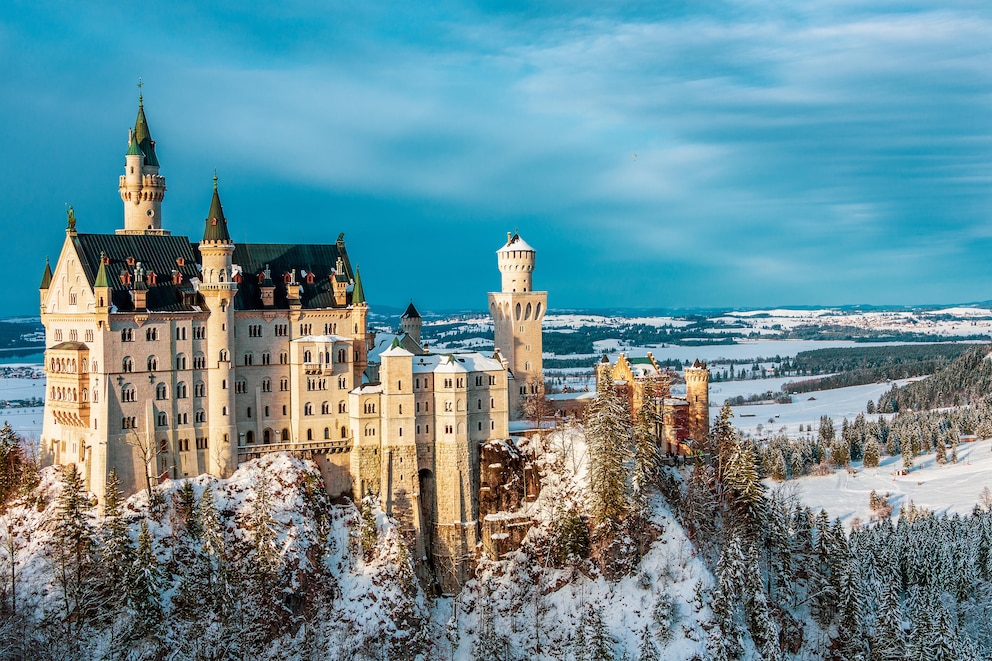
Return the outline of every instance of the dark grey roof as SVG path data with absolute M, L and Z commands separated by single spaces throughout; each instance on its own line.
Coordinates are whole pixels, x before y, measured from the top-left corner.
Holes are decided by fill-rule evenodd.
M 411 299 L 411 301 L 408 307 L 401 317 L 402 318 L 421 318 L 421 316 L 415 307 Z
M 268 264 L 275 288 L 274 308 L 288 308 L 284 278 L 286 273 L 293 272 L 297 283 L 302 285 L 301 303 L 303 308 L 308 309 L 334 307 L 333 286 L 330 278 L 336 267 L 338 256 L 342 258 L 344 277 L 350 281 L 354 276 L 343 241 L 333 244 L 236 244 L 232 262 L 242 268 L 242 279 L 235 301 L 236 309 L 262 309 L 259 279 Z M 313 283 L 308 282 L 305 274 L 313 274 Z
M 199 258 L 188 238 L 180 236 L 155 235 L 76 234 L 72 240 L 89 285 L 93 288 L 99 267 L 101 253 L 105 253 L 109 260 L 106 269 L 111 289 L 111 301 L 121 312 L 134 310 L 130 292 L 134 281 L 135 266 L 140 262 L 146 274 L 152 272 L 156 275 L 157 284 L 148 284 L 146 306 L 149 311 L 167 311 L 190 310 L 197 302 L 189 279 L 200 276 L 196 266 Z M 182 275 L 182 283 L 174 282 L 173 276 L 176 271 Z M 121 276 L 126 273 L 131 276 L 131 285 L 125 283 Z M 183 260 L 183 266 L 179 266 L 178 260 Z

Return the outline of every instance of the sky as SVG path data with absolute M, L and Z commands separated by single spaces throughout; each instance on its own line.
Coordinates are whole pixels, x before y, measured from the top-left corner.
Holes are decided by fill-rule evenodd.
M 965 303 L 992 300 L 992 10 L 987 0 L 936 3 L 832 0 L 801 2 L 443 2 L 210 2 L 125 3 L 7 0 L 0 9 L 0 242 L 17 258 L 3 313 L 34 313 L 46 254 L 55 260 L 64 240 L 66 204 L 73 204 L 80 232 L 112 232 L 124 224 L 118 186 L 141 78 L 146 112 L 168 188 L 161 218 L 166 229 L 198 239 L 209 207 L 214 168 L 234 241 L 332 243 L 342 231 L 371 303 L 402 307 L 412 298 L 422 310 L 485 309 L 485 292 L 499 288 L 495 252 L 515 228 L 538 251 L 534 287 L 549 291 L 549 308 L 738 308 L 792 305 Z

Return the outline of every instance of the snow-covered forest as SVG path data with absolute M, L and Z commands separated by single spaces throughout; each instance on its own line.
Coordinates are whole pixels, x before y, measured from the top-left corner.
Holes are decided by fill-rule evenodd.
M 714 461 L 678 469 L 662 465 L 649 436 L 653 421 L 647 406 L 632 425 L 625 398 L 604 391 L 584 422 L 519 443 L 541 473 L 541 495 L 523 506 L 534 524 L 520 548 L 497 559 L 480 559 L 476 576 L 455 596 L 436 595 L 417 581 L 405 537 L 374 503 L 329 502 L 314 463 L 276 454 L 244 464 L 229 480 L 207 476 L 168 482 L 125 499 L 113 490 L 99 517 L 76 471 L 38 468 L 8 426 L 0 435 L 0 653 L 4 658 L 117 659 L 576 659 L 987 659 L 992 651 L 992 512 L 979 506 L 969 516 L 941 516 L 907 506 L 896 524 L 886 518 L 848 530 L 826 512 L 810 510 L 785 490 L 764 488 L 762 478 L 782 467 L 791 478 L 796 457 L 739 436 L 728 407 L 714 425 L 708 449 Z M 831 438 L 811 438 L 809 467 L 871 454 L 902 451 L 892 437 L 937 444 L 947 429 L 981 428 L 987 409 L 976 407 L 845 424 Z

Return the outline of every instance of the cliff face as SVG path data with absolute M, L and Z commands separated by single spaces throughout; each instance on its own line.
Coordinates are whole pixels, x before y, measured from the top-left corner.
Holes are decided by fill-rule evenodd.
M 526 505 L 536 500 L 540 492 L 540 479 L 532 453 L 527 446 L 519 447 L 513 439 L 490 442 L 483 447 L 480 454 L 480 492 L 479 497 L 483 550 L 487 557 L 496 558 L 519 547 L 532 524 Z

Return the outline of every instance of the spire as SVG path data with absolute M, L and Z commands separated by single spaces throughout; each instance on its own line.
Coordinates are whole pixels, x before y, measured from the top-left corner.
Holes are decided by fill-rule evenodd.
M 136 142 L 141 151 L 145 157 L 145 165 L 158 167 L 159 163 L 155 154 L 155 145 L 152 139 L 143 107 L 143 96 L 140 92 L 141 83 L 139 81 L 139 107 L 134 129 L 133 134 L 133 142 Z
M 355 278 L 351 301 L 352 305 L 364 304 L 366 301 L 359 271 L 356 266 Z
M 418 318 L 422 318 L 418 311 L 415 307 L 411 298 L 409 306 L 401 317 L 402 318 L 411 318 L 409 319 Z
M 133 129 L 129 129 L 129 136 L 128 149 L 125 156 L 138 155 L 144 155 L 138 145 Z
M 205 229 L 203 237 L 203 241 L 231 242 L 231 240 L 219 195 L 218 186 L 218 179 L 215 170 L 213 195 L 209 212 L 206 221 Z
M 44 272 L 40 287 L 40 289 L 49 289 L 53 276 L 48 257 L 46 255 L 46 263 Z
M 106 270 L 106 256 L 105 252 L 101 251 L 99 268 L 94 283 L 94 287 L 110 287 L 109 279 Z

